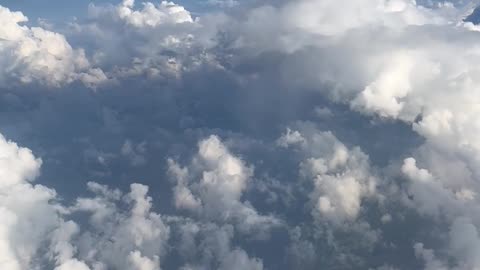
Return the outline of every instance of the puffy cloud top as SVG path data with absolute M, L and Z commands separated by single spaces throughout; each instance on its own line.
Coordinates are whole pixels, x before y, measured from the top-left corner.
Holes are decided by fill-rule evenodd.
M 88 84 L 97 82 L 106 78 L 99 69 L 91 69 L 90 65 L 82 49 L 73 49 L 63 35 L 43 29 L 39 27 L 28 27 L 21 24 L 29 20 L 20 12 L 13 12 L 4 7 L 0 6 L 0 58 L 3 68 L 0 76 L 1 82 L 4 86 L 10 83 L 18 81 L 22 83 L 30 83 L 34 82 L 51 86 L 57 86 L 77 80 L 83 81 Z
M 175 24 L 177 23 L 194 22 L 189 12 L 185 8 L 174 3 L 173 2 L 163 1 L 157 6 L 150 2 L 144 3 L 143 9 L 139 11 L 132 10 L 135 4 L 135 0 L 124 0 L 121 6 L 118 7 L 118 14 L 120 18 L 128 23 L 138 27 L 149 26 L 155 27 L 160 24 L 171 23 Z

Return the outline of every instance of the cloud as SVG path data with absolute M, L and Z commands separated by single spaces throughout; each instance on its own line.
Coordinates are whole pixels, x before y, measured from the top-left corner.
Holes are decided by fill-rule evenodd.
M 247 202 L 242 202 L 242 194 L 247 188 L 253 174 L 253 168 L 248 167 L 240 158 L 233 156 L 217 136 L 213 135 L 199 142 L 198 153 L 192 160 L 190 166 L 183 168 L 171 159 L 168 161 L 170 174 L 175 182 L 174 195 L 175 206 L 179 209 L 187 209 L 208 220 L 220 222 L 230 222 L 236 225 L 237 229 L 245 233 L 254 233 L 265 234 L 272 228 L 280 225 L 281 221 L 272 216 L 265 216 L 258 213 L 256 209 Z
M 376 192 L 376 177 L 371 174 L 369 164 L 368 157 L 358 147 L 350 150 L 329 132 L 321 132 L 305 124 L 300 131 L 293 131 L 288 128 L 286 133 L 278 139 L 279 145 L 283 147 L 298 147 L 305 159 L 299 166 L 300 174 L 313 182 L 314 189 L 310 196 L 314 208 L 312 212 L 319 222 L 326 220 L 336 223 L 341 223 L 348 221 L 355 220 L 360 212 L 363 199 L 374 196 Z
M 234 228 L 230 225 L 219 226 L 212 223 L 200 223 L 187 219 L 181 219 L 174 221 L 180 226 L 177 226 L 180 237 L 179 252 L 186 262 L 180 269 L 199 269 L 212 268 L 221 270 L 228 269 L 252 269 L 260 270 L 264 268 L 261 260 L 257 258 L 251 258 L 244 250 L 239 247 L 234 247 L 232 244 L 234 237 Z M 199 257 L 199 261 L 194 259 Z
M 331 1 L 304 0 L 306 1 L 294 2 L 289 3 L 280 11 L 284 13 L 287 27 L 296 27 L 303 31 L 326 35 L 337 35 L 352 29 L 373 25 L 378 25 L 382 24 L 393 27 L 403 27 L 409 25 L 421 25 L 430 22 L 435 22 L 442 18 L 436 18 L 434 13 L 428 14 L 428 10 L 418 9 L 413 2 L 401 0 L 389 1 L 382 0 L 376 1 L 343 1 L 345 2 Z M 315 15 L 314 10 L 322 10 L 319 14 Z M 340 6 L 347 7 L 342 9 Z
M 143 155 L 146 151 L 145 146 L 145 142 L 137 144 L 136 146 L 133 145 L 131 141 L 127 140 L 122 146 L 121 150 L 121 154 L 126 157 L 130 159 L 132 166 L 139 166 L 145 163 L 146 163 L 145 157 Z
M 476 59 L 478 55 L 475 43 L 477 38 L 476 33 L 462 21 L 468 14 L 469 7 L 460 3 L 446 4 L 419 5 L 408 1 L 356 1 L 343 4 L 341 9 L 337 1 L 302 1 L 288 3 L 280 7 L 266 6 L 250 11 L 245 27 L 265 21 L 270 22 L 251 31 L 245 31 L 236 44 L 251 55 L 261 55 L 278 51 L 282 60 L 274 71 L 289 88 L 316 90 L 332 101 L 348 105 L 352 110 L 383 121 L 403 121 L 425 139 L 425 144 L 412 154 L 417 156 L 406 160 L 401 170 L 414 183 L 407 188 L 418 212 L 440 218 L 450 225 L 460 215 L 478 215 L 461 211 L 468 205 L 474 209 L 478 187 L 474 182 L 478 175 L 477 125 L 477 77 Z M 318 195 L 323 212 L 341 209 L 332 207 L 332 196 L 327 185 L 317 188 L 328 195 Z M 305 137 L 290 131 L 279 142 L 281 146 L 295 142 L 299 145 L 305 144 Z M 346 186 L 340 190 L 350 191 L 348 198 L 361 198 L 360 185 L 345 180 Z M 328 171 L 328 163 L 310 160 L 307 164 L 311 171 Z M 347 216 L 356 216 L 359 200 L 352 200 L 348 207 L 343 207 Z M 419 169 L 415 164 L 415 159 L 421 160 L 429 170 Z M 455 254 L 454 259 L 464 261 Z M 344 15 L 348 20 L 339 21 Z M 307 150 L 312 146 L 304 146 Z
M 442 269 L 448 269 L 444 264 L 444 263 L 437 259 L 434 254 L 433 250 L 424 248 L 424 245 L 421 243 L 416 243 L 414 246 L 416 256 L 422 258 L 425 262 L 425 270 Z
M 149 188 L 139 184 L 131 184 L 131 192 L 122 197 L 122 192 L 94 183 L 89 183 L 89 188 L 94 194 L 94 198 L 78 198 L 75 206 L 67 207 L 60 204 L 55 191 L 44 186 L 30 183 L 39 173 L 41 160 L 35 158 L 29 149 L 20 147 L 0 136 L 2 184 L 0 188 L 0 211 L 4 217 L 0 223 L 0 266 L 11 270 L 36 268 L 43 263 L 53 262 L 57 269 L 101 269 L 114 267 L 118 269 L 159 269 L 159 257 L 163 254 L 170 230 L 162 221 L 160 215 L 151 212 L 151 198 L 146 195 Z M 75 222 L 68 220 L 68 215 L 85 211 L 90 217 L 91 230 L 85 231 Z M 116 206 L 121 198 L 131 208 L 124 213 Z M 42 254 L 46 248 L 50 252 Z
M 120 19 L 134 26 L 139 27 L 149 26 L 153 27 L 162 24 L 174 24 L 188 22 L 194 22 L 189 12 L 183 7 L 171 2 L 163 1 L 157 6 L 150 2 L 145 2 L 142 11 L 135 11 L 131 9 L 135 6 L 135 1 L 129 0 L 124 0 L 121 5 L 117 9 L 117 13 Z
M 42 161 L 34 157 L 31 151 L 1 137 L 0 146 L 2 150 L 1 165 L 2 179 L 12 179 L 0 188 L 0 211 L 4 217 L 0 223 L 0 266 L 11 270 L 37 268 L 42 264 L 53 265 L 55 269 L 124 269 L 157 270 L 161 269 L 161 261 L 169 251 L 168 245 L 172 226 L 176 233 L 180 231 L 185 244 L 193 243 L 181 249 L 183 254 L 197 253 L 204 257 L 203 261 L 195 262 L 194 257 L 184 257 L 185 261 L 198 264 L 194 268 L 209 261 L 218 265 L 218 269 L 230 269 L 233 263 L 239 269 L 264 269 L 261 260 L 249 257 L 243 249 L 232 246 L 234 231 L 230 224 L 218 225 L 209 222 L 195 221 L 175 216 L 164 217 L 152 211 L 152 198 L 147 195 L 149 187 L 139 184 L 131 184 L 129 194 L 94 182 L 88 182 L 88 188 L 93 196 L 77 198 L 72 206 L 62 204 L 54 190 L 41 185 L 30 184 L 38 174 Z M 218 158 L 226 158 L 226 163 L 220 161 L 220 170 L 227 170 L 223 174 L 245 170 L 240 160 L 230 155 L 217 138 L 212 136 L 210 141 L 201 141 L 202 162 L 218 162 Z M 249 230 L 253 227 L 269 224 L 277 225 L 275 218 L 260 216 L 251 206 L 240 204 L 239 198 L 231 198 L 233 206 L 227 205 L 228 210 L 238 211 L 240 218 L 248 218 L 240 226 L 240 230 Z M 239 192 L 246 189 L 233 183 L 229 196 L 240 196 Z M 215 189 L 220 187 L 210 187 L 212 195 L 221 195 Z M 198 243 L 194 234 L 199 234 L 202 240 Z M 74 219 L 84 214 L 88 219 Z M 221 187 L 229 185 L 230 178 Z M 238 181 L 247 181 L 240 176 Z M 227 211 L 227 207 L 216 211 Z
M 207 3 L 211 5 L 218 6 L 224 8 L 230 8 L 235 7 L 239 5 L 239 2 L 235 0 L 208 0 Z
M 138 184 L 132 184 L 129 193 L 123 196 L 118 190 L 110 190 L 106 187 L 90 182 L 89 187 L 95 196 L 91 198 L 78 198 L 76 204 L 69 210 L 73 212 L 85 212 L 91 216 L 90 220 L 93 230 L 80 233 L 78 241 L 78 253 L 88 262 L 96 267 L 124 269 L 160 269 L 159 257 L 164 254 L 169 235 L 169 227 L 164 224 L 160 215 L 150 211 L 151 207 L 151 198 L 147 196 L 148 187 Z M 121 198 L 130 208 L 125 214 L 117 207 Z
M 78 80 L 88 85 L 93 85 L 107 79 L 100 69 L 92 68 L 82 49 L 73 49 L 63 35 L 46 30 L 40 27 L 29 27 L 23 24 L 29 19 L 20 12 L 12 12 L 7 8 L 0 6 L 1 27 L 0 28 L 0 60 L 3 67 L 1 75 L 1 82 L 3 86 L 10 87 L 11 84 L 22 83 L 37 83 L 49 86 L 58 86 Z
M 54 199 L 56 195 L 54 191 L 43 186 L 39 185 L 33 185 L 30 183 L 39 173 L 39 169 L 41 165 L 41 160 L 35 158 L 29 149 L 22 148 L 1 136 L 0 139 L 1 156 L 0 161 L 0 168 L 2 183 L 0 186 L 0 211 L 3 217 L 0 226 L 0 255 L 2 267 L 14 270 L 18 270 L 28 268 L 33 261 L 37 251 L 41 246 L 45 235 L 54 228 L 58 218 L 57 211 L 50 201 Z M 31 224 L 36 224 L 32 229 Z
M 67 33 L 70 38 L 76 40 L 84 47 L 91 57 L 91 62 L 105 71 L 110 82 L 121 81 L 130 78 L 146 77 L 150 80 L 176 82 L 185 71 L 197 68 L 204 63 L 210 63 L 216 65 L 214 57 L 209 54 L 206 49 L 215 45 L 212 41 L 216 34 L 217 21 L 221 21 L 221 17 L 203 18 L 194 17 L 185 7 L 168 1 L 154 2 L 143 2 L 141 6 L 130 0 L 113 5 L 112 4 L 100 5 L 90 4 L 88 8 L 88 20 L 71 23 Z

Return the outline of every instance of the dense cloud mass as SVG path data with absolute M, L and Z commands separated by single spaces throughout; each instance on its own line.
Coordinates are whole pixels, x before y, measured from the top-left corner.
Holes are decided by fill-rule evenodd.
M 480 269 L 480 70 L 480 14 L 477 1 L 397 0 L 306 0 L 258 1 L 211 0 L 191 5 L 187 2 L 121 0 L 87 5 L 77 16 L 66 21 L 27 18 L 27 14 L 0 5 L 0 225 L 0 270 L 139 270 L 274 269 L 467 270 Z

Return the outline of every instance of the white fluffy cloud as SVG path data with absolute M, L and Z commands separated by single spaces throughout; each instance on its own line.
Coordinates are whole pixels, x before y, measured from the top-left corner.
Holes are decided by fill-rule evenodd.
M 285 14 L 286 24 L 289 27 L 295 27 L 305 31 L 325 35 L 337 35 L 356 28 L 368 26 L 383 25 L 394 27 L 405 27 L 409 25 L 421 25 L 430 22 L 434 23 L 443 21 L 444 19 L 426 9 L 421 9 L 417 7 L 413 1 L 405 0 L 377 0 L 371 1 L 365 0 L 343 1 L 334 1 L 326 0 L 322 1 L 314 0 L 302 0 L 304 1 L 292 2 L 283 7 L 281 11 Z
M 449 255 L 455 258 L 455 269 L 474 269 L 479 267 L 480 263 L 477 258 L 479 241 L 477 229 L 478 224 L 479 210 L 476 191 L 466 186 L 462 186 L 456 187 L 448 185 L 451 179 L 446 179 L 448 182 L 432 175 L 428 170 L 418 168 L 416 164 L 416 160 L 412 158 L 407 158 L 402 167 L 402 171 L 410 182 L 408 193 L 413 197 L 414 205 L 420 213 L 428 216 L 432 216 L 436 220 L 446 220 L 450 224 L 450 228 L 447 247 Z M 425 260 L 426 269 L 448 269 L 446 261 L 435 258 L 434 250 L 424 249 L 422 244 L 417 244 L 415 247 L 416 254 Z
M 30 183 L 39 173 L 41 160 L 34 157 L 31 151 L 7 140 L 2 136 L 0 140 L 0 181 L 0 211 L 2 218 L 0 222 L 0 268 L 16 270 L 29 269 L 39 269 L 40 265 L 54 263 L 57 270 L 70 269 L 80 270 L 93 269 L 127 269 L 150 270 L 160 269 L 160 258 L 165 252 L 165 246 L 169 237 L 169 228 L 163 222 L 159 215 L 151 211 L 151 198 L 147 196 L 148 187 L 138 184 L 132 184 L 130 193 L 123 196 L 121 192 L 95 183 L 89 183 L 89 188 L 94 194 L 94 198 L 79 198 L 74 206 L 66 207 L 59 204 L 55 191 L 44 186 Z M 86 230 L 72 221 L 68 221 L 68 215 L 85 211 L 90 217 L 90 229 Z M 126 204 L 129 210 L 125 211 L 120 208 L 120 199 Z
M 169 235 L 169 227 L 164 224 L 160 215 L 151 211 L 151 198 L 147 195 L 148 187 L 138 184 L 132 184 L 130 192 L 124 196 L 117 190 L 110 190 L 106 187 L 95 183 L 90 183 L 89 188 L 94 194 L 94 198 L 79 198 L 74 206 L 69 210 L 75 212 L 87 212 L 91 217 L 90 222 L 94 229 L 79 234 L 76 242 L 79 256 L 89 263 L 99 269 L 111 268 L 122 269 L 128 269 L 151 270 L 160 269 L 160 257 L 164 255 Z M 126 203 L 130 209 L 124 212 L 119 207 L 121 200 Z
M 88 85 L 92 85 L 100 82 L 107 78 L 100 69 L 92 69 L 82 49 L 73 49 L 64 36 L 58 33 L 52 32 L 39 27 L 29 27 L 23 24 L 29 20 L 20 12 L 12 12 L 7 8 L 0 6 L 0 61 L 2 68 L 0 75 L 0 81 L 3 86 L 10 86 L 11 83 L 38 83 L 50 86 L 57 86 L 77 80 L 81 81 Z
M 45 235 L 55 228 L 57 221 L 59 217 L 55 208 L 50 202 L 56 197 L 55 192 L 52 190 L 40 185 L 33 185 L 30 183 L 39 173 L 39 169 L 41 164 L 41 160 L 35 158 L 29 149 L 22 148 L 0 136 L 0 177 L 1 181 L 0 188 L 0 210 L 2 218 L 0 222 L 0 266 L 6 269 L 19 270 L 29 268 L 42 244 L 44 240 Z
M 280 225 L 280 221 L 274 217 L 261 215 L 247 202 L 242 202 L 242 196 L 253 175 L 253 168 L 248 167 L 240 158 L 233 156 L 217 136 L 213 135 L 199 142 L 198 153 L 192 160 L 190 166 L 182 167 L 173 160 L 169 160 L 169 171 L 176 184 L 174 188 L 174 194 L 175 206 L 179 209 L 186 209 L 208 220 L 219 222 L 233 222 L 239 230 L 245 233 L 266 233 L 273 227 Z
M 110 4 L 104 5 L 90 4 L 88 10 L 89 20 L 72 23 L 69 34 L 75 39 L 86 42 L 84 46 L 90 49 L 92 56 L 91 62 L 102 68 L 112 81 L 128 78 L 146 77 L 150 80 L 176 80 L 186 71 L 193 69 L 205 63 L 216 65 L 215 58 L 207 53 L 206 48 L 214 45 L 212 40 L 216 34 L 216 19 L 211 20 L 196 18 L 182 6 L 169 1 L 135 3 L 135 1 L 127 0 L 115 5 Z
M 329 132 L 321 132 L 306 124 L 300 131 L 297 130 L 293 131 L 289 129 L 278 141 L 279 145 L 285 147 L 298 147 L 305 159 L 300 165 L 300 174 L 307 178 L 312 180 L 315 188 L 310 195 L 313 205 L 312 215 L 316 217 L 319 222 L 325 219 L 337 224 L 347 221 L 354 221 L 358 216 L 361 210 L 363 200 L 370 197 L 374 196 L 376 192 L 376 178 L 370 171 L 370 167 L 368 157 L 358 148 L 349 149 Z
M 188 22 L 194 22 L 189 12 L 185 8 L 174 3 L 173 2 L 163 1 L 159 4 L 157 6 L 150 2 L 143 3 L 143 9 L 138 11 L 132 9 L 135 4 L 135 0 L 124 0 L 121 5 L 117 9 L 117 13 L 119 18 L 132 25 L 139 27 L 149 26 L 153 27 L 162 24 L 172 24 Z
M 271 23 L 246 33 L 240 45 L 254 50 L 265 51 L 282 51 L 287 55 L 285 65 L 281 70 L 286 77 L 283 81 L 290 87 L 317 89 L 332 101 L 347 104 L 353 110 L 369 116 L 403 121 L 425 139 L 425 144 L 413 154 L 415 159 L 406 159 L 401 172 L 411 180 L 408 190 L 419 213 L 442 218 L 448 224 L 453 224 L 459 215 L 473 216 L 472 226 L 477 227 L 478 184 L 480 155 L 478 135 L 480 131 L 478 117 L 479 111 L 478 52 L 478 34 L 472 25 L 461 21 L 471 12 L 473 3 L 440 3 L 420 5 L 413 1 L 336 1 L 307 0 L 303 1 L 292 1 L 280 7 L 265 6 L 252 11 L 246 25 L 258 23 L 266 16 Z M 335 194 L 340 199 L 342 193 L 349 194 L 348 201 L 338 200 L 336 209 L 344 210 L 344 216 L 355 216 L 359 208 L 358 198 L 362 198 L 362 184 L 334 174 L 336 180 L 343 180 L 344 185 L 337 185 L 337 190 L 328 188 L 329 181 L 321 178 L 319 190 L 331 190 L 332 192 L 318 195 L 318 206 L 325 213 L 335 205 L 331 197 Z M 291 143 L 308 145 L 306 137 L 291 131 L 279 142 L 283 145 Z M 328 160 L 317 161 L 313 159 L 305 162 L 311 170 L 328 173 L 329 168 Z M 458 257 L 458 253 L 453 256 L 459 265 L 467 259 Z M 471 261 L 463 268 L 470 269 L 476 267 Z M 426 169 L 417 168 L 416 161 L 421 161 Z M 268 33 L 263 40 L 260 33 Z
M 94 88 L 106 83 L 134 76 L 146 76 L 150 79 L 174 79 L 180 76 L 183 70 L 194 68 L 204 62 L 216 62 L 203 49 L 211 40 L 215 34 L 215 26 L 207 20 L 202 24 L 196 19 L 182 6 L 168 1 L 140 3 L 142 7 L 134 1 L 127 0 L 115 5 L 88 5 L 89 21 L 71 22 L 65 34 L 56 33 L 40 27 L 30 27 L 26 25 L 29 19 L 20 12 L 14 12 L 0 6 L 1 21 L 0 36 L 0 60 L 4 68 L 0 74 L 0 78 L 4 85 L 11 85 L 17 83 L 36 83 L 50 87 L 60 87 L 79 80 L 89 87 Z M 74 48 L 67 39 L 74 39 L 78 48 Z

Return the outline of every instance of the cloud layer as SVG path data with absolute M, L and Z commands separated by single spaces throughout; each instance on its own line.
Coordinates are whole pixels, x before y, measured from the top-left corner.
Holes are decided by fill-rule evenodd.
M 475 1 L 426 1 L 390 0 L 210 1 L 197 11 L 170 1 L 141 2 L 126 0 L 111 4 L 91 4 L 85 7 L 85 16 L 60 23 L 33 23 L 23 13 L 0 6 L 0 134 L 0 235 L 0 268 L 12 270 L 34 269 L 83 270 L 131 269 L 144 270 L 177 269 L 435 269 L 466 270 L 480 268 L 480 206 L 479 202 L 480 156 L 480 110 L 479 29 Z

